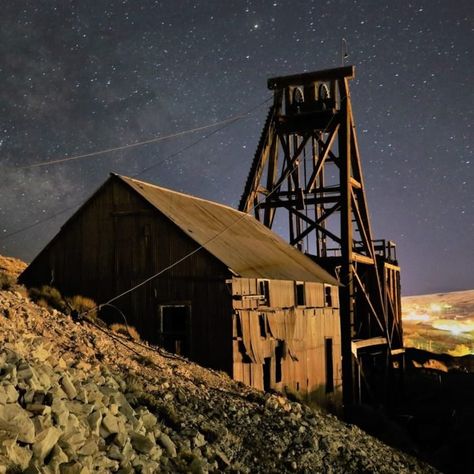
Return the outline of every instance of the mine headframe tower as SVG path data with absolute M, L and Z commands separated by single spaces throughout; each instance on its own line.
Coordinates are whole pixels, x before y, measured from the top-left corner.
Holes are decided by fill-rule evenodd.
M 274 101 L 270 108 L 239 206 L 241 211 L 254 213 L 257 220 L 285 235 L 290 243 L 304 252 L 337 277 L 341 284 L 340 289 L 343 395 L 343 404 L 349 410 L 355 403 L 386 403 L 394 365 L 403 368 L 403 344 L 400 299 L 400 270 L 396 260 L 395 245 L 391 242 L 373 239 L 371 228 L 349 88 L 349 80 L 354 77 L 354 66 L 268 79 L 268 88 L 274 92 Z

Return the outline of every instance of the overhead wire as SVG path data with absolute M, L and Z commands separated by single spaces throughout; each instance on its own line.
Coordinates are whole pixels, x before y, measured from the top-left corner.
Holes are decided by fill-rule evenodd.
M 0 241 L 5 240 L 13 236 L 21 233 L 53 219 L 66 212 L 77 207 L 81 203 L 78 201 L 72 205 L 57 212 L 51 215 L 26 226 L 11 232 L 4 234 L 0 236 Z
M 21 166 L 17 168 L 21 170 L 41 167 L 88 158 L 141 146 L 153 143 L 156 143 L 170 139 L 179 137 L 225 124 L 229 124 L 246 117 L 249 113 L 245 113 L 230 117 L 221 121 L 190 129 L 163 136 L 156 137 L 138 142 L 96 151 L 84 154 L 67 157 L 35 163 L 29 165 Z
M 247 117 L 267 102 L 272 98 L 268 98 L 245 112 L 228 119 L 215 123 L 211 126 L 222 125 L 222 126 L 208 134 L 201 137 L 190 144 L 185 146 L 173 153 L 132 175 L 135 178 L 155 167 L 165 163 L 172 158 L 177 156 L 229 126 Z M 77 207 L 83 202 L 77 200 L 74 204 L 34 223 L 28 225 L 24 227 L 0 236 L 0 242 L 13 236 L 21 233 L 53 219 L 67 211 Z M 118 147 L 100 152 L 93 152 L 97 155 L 103 152 L 115 151 L 123 148 Z M 192 129 L 192 132 L 212 127 L 209 125 Z M 92 156 L 92 154 L 87 154 L 69 158 L 78 159 L 84 157 Z M 133 146 L 146 143 L 152 143 L 149 141 L 134 144 Z M 54 163 L 52 162 L 44 162 L 42 166 Z M 179 132 L 173 136 L 176 137 L 184 134 Z M 25 169 L 29 167 L 22 167 L 18 169 Z M 191 133 L 191 131 L 183 131 L 187 133 Z M 53 162 L 55 163 L 61 162 L 57 160 Z M 170 138 L 171 136 L 166 137 Z

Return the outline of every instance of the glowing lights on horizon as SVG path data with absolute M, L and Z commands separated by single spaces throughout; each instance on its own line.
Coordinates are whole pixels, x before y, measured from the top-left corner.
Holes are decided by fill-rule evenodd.
M 432 326 L 433 328 L 450 332 L 454 335 L 458 335 L 474 331 L 474 321 L 472 320 L 463 321 L 455 320 L 445 320 L 441 319 L 439 320 L 433 321 Z
M 403 314 L 402 319 L 408 321 L 420 321 L 420 322 L 424 321 L 428 321 L 430 320 L 430 316 L 428 314 L 424 313 L 418 313 L 414 311 L 411 312 L 407 314 Z

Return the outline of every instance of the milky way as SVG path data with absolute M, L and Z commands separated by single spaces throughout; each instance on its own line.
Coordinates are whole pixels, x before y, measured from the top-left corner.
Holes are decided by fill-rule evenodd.
M 473 87 L 472 22 L 474 7 L 471 0 L 443 1 L 283 1 L 88 1 L 7 1 L 2 4 L 0 39 L 0 239 L 0 252 L 29 260 L 45 245 L 71 213 L 105 180 L 111 170 L 129 176 L 148 168 L 139 178 L 234 206 L 238 203 L 269 104 L 260 105 L 271 96 L 265 85 L 268 77 L 341 66 L 342 37 L 347 41 L 349 56 L 345 63 L 356 65 L 356 79 L 350 84 L 374 235 L 397 241 L 404 294 L 437 292 L 474 287 L 474 166 L 472 152 Z M 209 129 L 172 139 L 115 152 L 42 167 L 28 168 L 31 164 L 108 149 L 217 122 L 253 110 L 248 115 L 217 130 Z M 16 231 L 59 214 L 21 233 Z

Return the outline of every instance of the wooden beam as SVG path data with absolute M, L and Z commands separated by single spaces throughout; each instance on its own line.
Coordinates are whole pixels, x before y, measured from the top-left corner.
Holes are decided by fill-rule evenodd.
M 272 90 L 279 89 L 290 86 L 299 86 L 318 81 L 328 81 L 336 79 L 342 79 L 344 78 L 353 79 L 355 75 L 355 66 L 347 66 L 338 68 L 324 70 L 305 73 L 294 75 L 285 76 L 270 78 L 267 83 L 269 89 Z
M 352 176 L 350 179 L 350 183 L 352 187 L 359 189 L 363 188 L 362 187 L 361 183 L 354 178 Z
M 320 172 L 322 168 L 324 163 L 327 158 L 335 139 L 337 135 L 337 131 L 339 130 L 339 124 L 336 124 L 331 130 L 328 138 L 323 148 L 324 150 L 323 154 L 319 156 L 316 166 L 315 166 L 311 175 L 307 183 L 306 190 L 307 193 L 312 191 L 312 187 L 314 186 L 316 179 Z
M 354 269 L 353 273 L 355 280 L 358 285 L 362 295 L 363 295 L 372 313 L 382 332 L 388 332 L 388 330 L 380 320 L 378 315 L 363 284 L 360 278 L 355 270 Z
M 399 272 L 400 271 L 400 267 L 396 265 L 388 263 L 389 262 L 384 262 L 384 266 L 385 268 Z
M 370 257 L 354 252 L 353 251 L 352 256 L 353 260 L 359 263 L 372 265 L 374 264 L 374 260 Z
M 391 355 L 393 356 L 405 353 L 405 349 L 403 348 L 400 348 L 396 349 L 392 349 L 391 351 Z
M 359 350 L 364 348 L 376 346 L 381 345 L 387 345 L 387 339 L 384 337 L 375 337 L 373 338 L 356 340 L 352 340 L 351 344 L 352 352 L 356 357 L 357 355 Z

